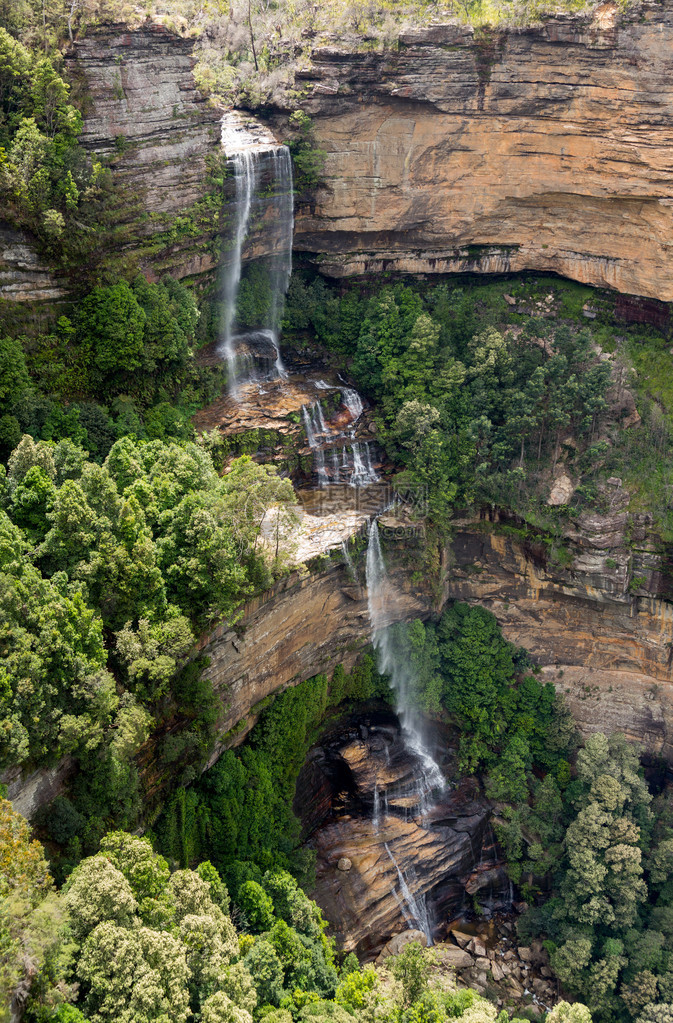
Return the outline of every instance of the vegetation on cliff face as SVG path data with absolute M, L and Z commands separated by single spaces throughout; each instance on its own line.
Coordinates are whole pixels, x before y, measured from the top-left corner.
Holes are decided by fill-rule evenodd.
M 160 283 L 150 283 L 141 275 L 130 284 L 124 281 L 94 288 L 68 307 L 68 315 L 60 315 L 49 331 L 0 339 L 0 453 L 5 457 L 25 432 L 36 440 L 57 441 L 68 438 L 85 447 L 95 461 L 102 462 L 116 439 L 129 434 L 147 440 L 192 439 L 195 435 L 190 419 L 195 410 L 219 393 L 224 379 L 222 370 L 198 368 L 194 358 L 200 331 L 209 330 L 208 323 L 200 324 L 200 315 L 192 292 L 168 277 Z
M 413 667 L 416 700 L 434 713 L 445 709 L 461 728 L 461 756 L 463 769 L 479 769 L 485 774 L 485 791 L 498 805 L 493 827 L 507 859 L 509 874 L 531 906 L 517 924 L 522 942 L 544 937 L 553 970 L 565 991 L 586 1003 L 597 1021 L 664 1018 L 673 997 L 673 961 L 669 952 L 673 938 L 673 793 L 668 786 L 653 799 L 639 763 L 639 750 L 620 736 L 592 735 L 578 751 L 573 725 L 550 686 L 542 687 L 532 675 L 514 673 L 525 666 L 525 654 L 504 641 L 492 616 L 481 609 L 455 604 L 435 626 L 418 622 L 394 627 L 398 655 Z
M 69 439 L 52 444 L 25 436 L 10 456 L 0 499 L 0 606 L 2 610 L 2 664 L 0 761 L 3 767 L 51 765 L 68 754 L 80 765 L 68 805 L 62 804 L 42 822 L 48 833 L 78 857 L 80 848 L 91 849 L 113 821 L 133 825 L 140 809 L 135 754 L 153 729 L 180 711 L 187 723 L 179 738 L 167 736 L 156 753 L 168 770 L 170 764 L 177 780 L 189 778 L 209 753 L 217 711 L 209 686 L 200 679 L 200 664 L 185 665 L 198 631 L 215 618 L 234 618 L 243 599 L 256 588 L 266 586 L 284 567 L 259 541 L 262 518 L 271 504 L 282 509 L 295 501 L 292 486 L 269 467 L 257 466 L 246 457 L 234 462 L 228 475 L 219 477 L 206 450 L 192 443 L 143 442 L 127 437 L 116 442 L 102 465 L 87 460 L 87 453 Z
M 213 860 L 233 891 L 246 879 L 259 880 L 263 870 L 277 867 L 290 870 L 304 881 L 310 874 L 310 861 L 299 851 L 300 833 L 292 808 L 297 777 L 311 745 L 328 715 L 346 702 L 358 702 L 373 698 L 391 698 L 387 683 L 376 672 L 371 658 L 366 657 L 350 675 L 337 668 L 330 680 L 322 674 L 276 697 L 268 708 L 260 708 L 262 715 L 242 750 L 228 750 L 199 781 L 188 789 L 180 789 L 168 803 L 155 828 L 161 850 L 185 866 L 202 857 Z
M 447 528 L 455 509 L 481 502 L 511 508 L 532 524 L 557 533 L 559 523 L 590 507 L 599 509 L 604 480 L 619 475 L 634 495 L 633 506 L 652 512 L 664 537 L 671 535 L 673 523 L 665 494 L 673 480 L 673 464 L 670 453 L 671 422 L 661 355 L 669 346 L 665 335 L 653 328 L 615 323 L 613 301 L 579 285 L 547 278 L 500 283 L 444 284 L 370 283 L 337 292 L 321 279 L 294 273 L 285 316 L 286 336 L 301 344 L 308 336 L 322 344 L 377 407 L 378 436 L 395 464 L 404 467 L 397 482 L 427 487 L 430 518 Z M 563 469 L 576 483 L 564 505 L 550 508 L 547 501 L 553 480 Z M 638 419 L 629 387 L 636 394 L 645 429 L 631 428 Z
M 70 101 L 70 87 L 59 72 L 60 55 L 29 48 L 14 38 L 0 22 L 0 193 L 4 214 L 17 226 L 27 228 L 40 240 L 47 256 L 62 264 L 79 263 L 95 248 L 97 236 L 105 225 L 105 207 L 112 185 L 109 173 L 77 144 L 82 125 L 82 114 Z

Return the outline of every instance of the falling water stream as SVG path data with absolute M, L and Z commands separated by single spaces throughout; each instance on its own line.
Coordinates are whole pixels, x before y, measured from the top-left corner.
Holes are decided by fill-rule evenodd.
M 434 805 L 436 797 L 445 787 L 445 780 L 438 765 L 427 747 L 419 714 L 413 704 L 411 688 L 412 679 L 409 670 L 396 649 L 389 626 L 389 611 L 390 585 L 381 548 L 378 524 L 375 519 L 370 523 L 366 562 L 366 575 L 369 613 L 373 644 L 377 652 L 380 671 L 389 675 L 397 700 L 397 711 L 402 727 L 402 735 L 406 746 L 414 756 L 420 768 L 419 776 L 412 787 L 413 805 L 421 816 L 425 816 Z M 385 848 L 396 870 L 407 922 L 414 921 L 432 944 L 432 928 L 424 895 L 413 895 L 408 881 L 386 842 Z M 381 798 L 377 784 L 374 795 L 374 827 L 378 830 L 381 818 Z
M 263 374 L 262 378 L 286 376 L 280 353 L 279 338 L 284 299 L 291 273 L 293 225 L 293 190 L 291 156 L 287 147 L 267 142 L 258 142 L 240 125 L 231 123 L 225 118 L 222 125 L 222 146 L 233 167 L 235 194 L 232 206 L 233 230 L 230 258 L 223 262 L 221 272 L 221 290 L 224 307 L 221 328 L 219 350 L 227 362 L 230 393 L 236 398 L 240 385 L 261 378 L 257 367 L 260 361 L 272 364 Z M 253 214 L 272 206 L 269 226 L 271 255 L 268 259 L 268 276 L 270 292 L 266 322 L 257 325 L 255 329 L 236 332 L 236 324 L 239 290 L 241 281 L 243 246 L 250 232 Z M 271 180 L 268 188 L 261 189 L 260 184 L 269 175 Z
M 320 488 L 332 483 L 346 483 L 352 487 L 366 487 L 378 481 L 379 477 L 373 465 L 370 441 L 355 441 L 355 426 L 364 409 L 362 400 L 356 390 L 345 387 L 340 389 L 342 403 L 351 416 L 350 425 L 344 430 L 331 430 L 325 422 L 321 403 L 318 399 L 311 404 L 302 406 L 302 417 L 309 446 L 313 450 L 314 468 Z M 320 390 L 335 389 L 323 381 L 318 381 L 316 385 Z M 326 464 L 329 456 L 329 472 Z

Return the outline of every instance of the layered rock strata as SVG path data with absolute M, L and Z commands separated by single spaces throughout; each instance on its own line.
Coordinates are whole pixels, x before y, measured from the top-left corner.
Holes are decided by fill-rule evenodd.
M 0 293 L 3 300 L 17 302 L 51 301 L 62 297 L 65 293 L 64 284 L 53 271 L 37 254 L 35 240 L 26 232 L 18 230 L 6 223 L 0 221 Z
M 119 212 L 120 226 L 128 225 L 131 237 L 125 243 L 130 252 L 139 251 L 142 265 L 180 277 L 208 272 L 217 264 L 213 246 L 219 227 L 219 209 L 194 209 L 208 194 L 207 156 L 220 152 L 220 112 L 209 106 L 195 88 L 193 76 L 193 40 L 182 39 L 161 26 L 148 23 L 133 31 L 122 25 L 105 26 L 76 41 L 67 58 L 68 71 L 80 92 L 85 114 L 81 142 L 88 149 L 113 160 L 113 173 L 118 185 L 127 191 L 126 207 Z
M 450 23 L 405 33 L 395 51 L 349 52 L 336 46 L 317 50 L 303 76 L 310 98 L 301 104 L 313 119 L 318 143 L 326 152 L 325 185 L 297 220 L 295 247 L 320 256 L 320 269 L 337 277 L 389 271 L 412 273 L 553 271 L 578 281 L 669 301 L 673 300 L 671 241 L 673 234 L 673 75 L 673 2 L 645 3 L 620 14 L 617 3 L 607 0 L 588 18 L 559 17 L 533 28 L 488 32 Z
M 390 621 L 434 617 L 448 598 L 481 604 L 495 614 L 507 639 L 528 649 L 544 673 L 566 697 L 582 732 L 620 729 L 652 753 L 673 760 L 673 670 L 671 664 L 673 613 L 665 558 L 651 550 L 646 525 L 634 525 L 628 546 L 624 534 L 626 514 L 619 512 L 606 516 L 586 515 L 567 542 L 571 558 L 564 568 L 550 556 L 548 546 L 505 523 L 471 519 L 457 522 L 453 542 L 444 555 L 443 582 L 434 589 L 427 578 L 413 582 L 420 558 L 417 541 L 402 539 L 394 522 L 382 532 L 395 598 L 390 605 Z M 271 694 L 342 663 L 349 668 L 370 640 L 366 592 L 354 583 L 346 565 L 334 562 L 325 570 L 290 576 L 268 593 L 250 603 L 239 627 L 218 626 L 201 644 L 211 663 L 206 671 L 222 701 L 221 739 L 214 760 L 225 746 L 243 737 L 256 719 L 256 706 Z
M 429 939 L 461 911 L 476 891 L 488 892 L 489 904 L 503 906 L 509 899 L 510 886 L 493 848 L 490 804 L 481 797 L 473 779 L 431 796 L 422 794 L 423 766 L 404 741 L 397 718 L 390 712 L 374 711 L 354 716 L 323 737 L 311 752 L 298 780 L 295 807 L 310 835 L 308 843 L 316 852 L 316 885 L 313 895 L 334 927 L 339 947 L 373 957 L 393 935 L 410 928 Z

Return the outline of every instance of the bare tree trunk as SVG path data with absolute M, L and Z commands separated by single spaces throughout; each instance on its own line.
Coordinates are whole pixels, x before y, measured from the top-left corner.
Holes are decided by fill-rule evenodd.
M 251 45 L 255 69 L 257 71 L 259 70 L 255 47 L 254 36 L 252 21 L 251 4 L 251 0 L 248 0 L 248 17 Z
M 75 42 L 74 41 L 72 27 L 72 19 L 73 19 L 78 0 L 72 0 L 68 17 L 67 22 L 69 38 L 71 43 Z

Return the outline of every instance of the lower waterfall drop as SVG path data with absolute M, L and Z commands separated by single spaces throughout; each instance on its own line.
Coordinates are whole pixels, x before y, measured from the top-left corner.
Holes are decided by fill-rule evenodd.
M 423 765 L 422 790 L 419 794 L 422 812 L 427 812 L 433 792 L 445 789 L 445 780 L 438 765 L 428 749 L 423 733 L 420 716 L 412 703 L 410 689 L 411 678 L 399 655 L 395 650 L 387 617 L 387 598 L 389 587 L 387 572 L 381 549 L 378 522 L 374 519 L 370 524 L 366 560 L 366 578 L 369 614 L 373 644 L 377 652 L 380 670 L 389 676 L 397 697 L 397 709 L 407 745 L 417 756 Z
M 401 895 L 400 907 L 408 923 L 413 924 L 424 933 L 429 946 L 433 944 L 432 931 L 425 896 L 413 896 L 403 872 L 389 847 L 388 843 L 384 843 L 384 847 L 397 872 Z

